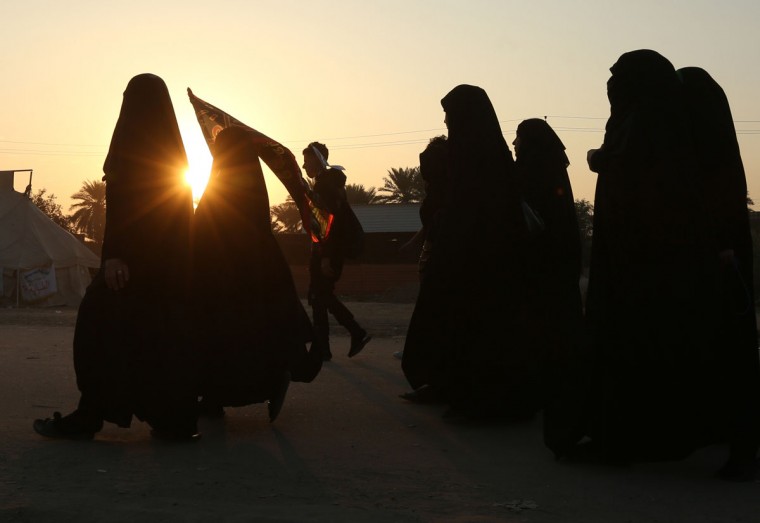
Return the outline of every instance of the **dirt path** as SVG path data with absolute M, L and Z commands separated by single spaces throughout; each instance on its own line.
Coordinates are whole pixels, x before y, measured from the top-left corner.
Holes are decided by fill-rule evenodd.
M 129 431 L 109 426 L 91 442 L 47 441 L 31 431 L 32 419 L 72 409 L 78 397 L 70 358 L 75 310 L 0 311 L 0 405 L 5 421 L 0 438 L 0 522 L 234 522 L 263 521 L 476 522 L 491 521 L 548 523 L 587 522 L 753 522 L 760 521 L 760 483 L 730 484 L 710 477 L 723 460 L 725 448 L 709 448 L 680 463 L 642 465 L 629 468 L 612 468 L 556 462 L 542 444 L 540 419 L 517 424 L 452 424 L 440 418 L 444 407 L 411 405 L 396 396 L 408 389 L 393 352 L 401 349 L 411 305 L 353 303 L 349 306 L 376 336 L 361 355 L 347 359 L 348 337 L 335 336 L 334 358 L 313 384 L 292 384 L 280 419 L 270 425 L 263 404 L 229 410 L 225 421 L 201 421 L 202 440 L 196 444 L 170 445 L 153 442 L 145 425 L 138 422 Z

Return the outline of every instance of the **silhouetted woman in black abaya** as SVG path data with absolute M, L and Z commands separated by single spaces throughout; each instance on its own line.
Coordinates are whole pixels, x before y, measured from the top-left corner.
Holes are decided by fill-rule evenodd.
M 753 250 L 748 211 L 746 179 L 729 103 L 723 89 L 706 71 L 695 66 L 678 70 L 690 116 L 691 129 L 700 164 L 700 183 L 717 235 L 716 256 L 720 261 L 720 319 L 716 358 L 715 377 L 711 383 L 715 411 L 705 414 L 715 420 L 717 433 L 732 445 L 730 458 L 720 473 L 725 479 L 752 480 L 757 474 L 757 455 L 760 442 L 760 367 L 754 295 L 753 264 Z
M 74 339 L 74 363 L 81 396 L 78 409 L 68 416 L 36 421 L 33 428 L 45 436 L 61 438 L 91 438 L 106 420 L 128 428 L 134 415 L 150 424 L 156 437 L 167 439 L 194 439 L 197 432 L 195 377 L 196 362 L 191 349 L 186 305 L 190 251 L 190 230 L 193 211 L 191 190 L 184 180 L 187 160 L 168 90 L 162 79 L 149 73 L 133 77 L 125 90 L 121 110 L 104 166 L 107 204 L 101 270 L 88 288 L 79 309 Z
M 420 208 L 421 229 L 408 244 L 421 248 L 418 266 L 421 286 L 407 332 L 402 358 L 402 368 L 413 390 L 400 396 L 406 399 L 417 402 L 436 402 L 440 400 L 431 384 L 440 361 L 441 341 L 438 337 L 439 333 L 438 318 L 431 314 L 436 302 L 448 299 L 438 293 L 439 287 L 425 284 L 429 264 L 437 246 L 441 221 L 450 197 L 449 191 L 450 187 L 448 164 L 448 152 L 445 135 L 432 139 L 420 156 L 420 174 L 425 182 L 425 196 Z
M 686 119 L 678 76 L 669 61 L 654 51 L 640 50 L 623 54 L 613 67 L 607 86 L 611 109 L 602 148 L 589 152 L 589 168 L 598 173 L 588 298 L 586 308 L 593 362 L 587 433 L 592 442 L 584 447 L 603 460 L 622 462 L 680 459 L 713 440 L 704 406 L 710 402 L 716 315 L 717 260 L 714 255 L 715 240 L 705 202 L 697 184 L 697 161 Z
M 550 445 L 569 437 L 579 430 L 577 409 L 584 380 L 580 371 L 583 312 L 579 283 L 581 268 L 581 242 L 572 189 L 567 171 L 569 163 L 563 143 L 546 121 L 541 119 L 528 119 L 519 124 L 513 144 L 517 158 L 516 167 L 522 194 L 525 201 L 543 222 L 543 230 L 531 237 L 527 251 L 529 258 L 527 274 L 530 290 L 525 306 L 531 311 L 529 334 L 532 346 L 545 357 L 543 372 L 546 396 L 544 420 L 545 436 Z
M 448 130 L 448 168 L 450 179 L 449 200 L 444 206 L 432 253 L 421 286 L 415 317 L 427 325 L 430 339 L 437 347 L 424 371 L 405 366 L 404 371 L 413 389 L 427 384 L 434 388 L 437 396 L 450 405 L 449 415 L 470 417 L 529 416 L 538 409 L 537 363 L 524 343 L 526 321 L 520 306 L 524 298 L 523 265 L 520 250 L 526 233 L 511 153 L 502 134 L 495 111 L 485 91 L 475 86 L 459 85 L 442 99 Z
M 194 273 L 197 318 L 196 326 L 203 371 L 201 382 L 202 412 L 213 416 L 223 415 L 223 406 L 239 406 L 268 401 L 270 419 L 274 420 L 279 412 L 290 380 L 308 382 L 318 374 L 322 364 L 321 356 L 307 352 L 306 345 L 312 338 L 311 323 L 297 295 L 290 270 L 271 229 L 268 194 L 255 145 L 246 129 L 231 127 L 219 132 L 214 145 L 214 162 L 208 186 L 196 210 L 194 230 Z

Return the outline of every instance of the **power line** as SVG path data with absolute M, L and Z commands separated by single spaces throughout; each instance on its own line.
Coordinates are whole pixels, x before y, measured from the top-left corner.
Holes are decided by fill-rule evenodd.
M 104 145 L 86 144 L 75 144 L 57 143 L 35 142 L 12 141 L 6 140 L 0 140 L 0 143 L 20 144 L 33 145 L 55 146 L 74 147 L 93 147 L 102 148 Z
M 27 155 L 46 156 L 66 156 L 89 157 L 98 157 L 103 156 L 103 152 L 86 152 L 64 151 L 43 151 L 37 150 L 15 149 L 0 149 L 0 153 L 5 154 Z
M 564 116 L 552 115 L 548 115 L 544 117 L 546 118 L 573 119 L 601 120 L 606 120 L 609 118 L 607 117 L 600 117 L 578 116 Z
M 86 144 L 75 144 L 0 140 L 0 144 L 7 144 L 52 147 L 97 148 L 100 151 L 64 151 L 32 149 L 0 149 L 1 154 L 31 155 L 42 156 L 75 156 L 83 157 L 102 156 L 108 145 Z M 425 138 L 385 141 L 375 141 L 355 143 L 334 144 L 330 149 L 355 149 L 376 148 L 422 144 L 428 142 L 430 137 L 426 136 Z M 332 142 L 409 135 L 424 133 L 445 133 L 447 128 L 440 127 L 425 129 L 326 138 L 325 141 Z M 599 133 L 604 132 L 604 128 L 567 126 L 556 125 L 552 127 L 558 132 L 579 133 Z M 601 121 L 609 119 L 606 117 L 600 117 L 573 115 L 545 115 L 545 119 L 588 120 Z M 736 135 L 760 135 L 760 129 L 741 129 L 736 131 Z M 760 123 L 760 120 L 734 120 L 734 124 L 745 124 Z M 499 120 L 501 124 L 520 122 L 525 118 Z M 504 134 L 512 133 L 516 130 L 511 128 L 504 131 Z M 288 143 L 302 142 L 304 140 L 287 140 Z

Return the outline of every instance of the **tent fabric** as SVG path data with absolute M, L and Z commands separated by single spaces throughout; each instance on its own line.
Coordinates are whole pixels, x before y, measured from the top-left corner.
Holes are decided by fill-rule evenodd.
M 71 234 L 56 224 L 48 217 L 30 200 L 21 193 L 5 187 L 0 193 L 0 267 L 3 271 L 3 294 L 6 298 L 15 290 L 16 284 L 8 281 L 9 276 L 15 280 L 17 272 L 43 267 L 55 267 L 58 292 L 46 300 L 48 305 L 59 304 L 75 305 L 80 300 L 90 279 L 89 268 L 98 268 L 100 264 L 99 258 Z

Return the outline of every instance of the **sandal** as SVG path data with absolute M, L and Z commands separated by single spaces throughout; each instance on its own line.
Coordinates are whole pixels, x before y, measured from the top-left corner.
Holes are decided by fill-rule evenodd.
M 85 427 L 77 420 L 72 419 L 72 415 L 63 418 L 59 412 L 54 412 L 53 418 L 39 419 L 35 420 L 33 424 L 34 430 L 39 434 L 46 437 L 56 439 L 81 440 L 91 440 L 94 436 L 102 427 L 102 420 L 98 425 L 100 426 Z

